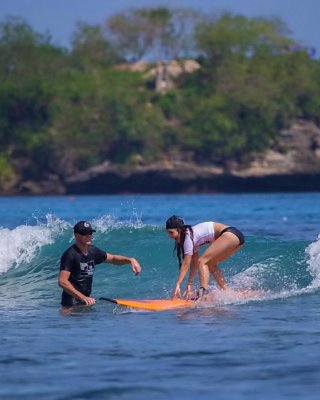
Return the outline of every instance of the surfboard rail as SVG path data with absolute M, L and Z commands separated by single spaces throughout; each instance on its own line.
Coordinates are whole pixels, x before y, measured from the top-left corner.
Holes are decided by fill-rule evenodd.
M 195 304 L 194 301 L 178 299 L 146 299 L 142 300 L 138 299 L 122 299 L 112 298 L 100 297 L 100 299 L 122 306 L 137 309 L 141 309 L 151 311 L 161 311 L 177 309 L 188 308 L 192 307 Z

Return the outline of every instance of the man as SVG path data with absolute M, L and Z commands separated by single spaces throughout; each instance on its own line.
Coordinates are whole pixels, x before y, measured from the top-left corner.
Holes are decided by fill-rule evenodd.
M 66 307 L 77 305 L 92 305 L 96 302 L 95 298 L 91 297 L 92 282 L 95 265 L 104 262 L 110 263 L 116 265 L 131 264 L 132 271 L 136 275 L 140 273 L 141 268 L 137 260 L 134 258 L 118 255 L 114 255 L 101 250 L 91 244 L 93 232 L 96 232 L 88 222 L 84 221 L 79 221 L 74 227 L 75 243 L 65 251 L 61 258 L 59 278 L 59 285 L 63 290 L 61 304 Z

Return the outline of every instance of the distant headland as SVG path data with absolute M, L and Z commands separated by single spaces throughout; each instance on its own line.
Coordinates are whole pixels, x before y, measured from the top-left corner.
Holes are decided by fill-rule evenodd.
M 139 165 L 127 167 L 119 167 L 106 162 L 71 176 L 63 181 L 53 175 L 46 181 L 24 181 L 14 190 L 10 194 L 38 195 L 61 194 L 131 194 L 180 193 L 213 193 L 280 192 L 320 191 L 320 129 L 310 122 L 299 120 L 292 125 L 291 129 L 282 132 L 282 146 L 286 150 L 281 152 L 270 149 L 245 165 L 241 165 L 234 162 L 229 164 L 228 169 L 216 166 L 196 164 L 183 158 L 184 154 L 176 154 L 176 158 L 149 164 L 140 159 Z

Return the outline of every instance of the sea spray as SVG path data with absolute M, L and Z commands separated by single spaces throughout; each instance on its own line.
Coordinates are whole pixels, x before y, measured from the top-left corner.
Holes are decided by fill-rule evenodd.
M 0 229 L 0 273 L 7 272 L 10 268 L 18 266 L 23 263 L 29 263 L 35 256 L 38 249 L 45 245 L 53 242 L 51 231 L 48 227 L 40 226 L 19 226 L 12 230 L 4 228 Z
M 308 262 L 307 260 L 308 268 L 308 269 L 313 277 L 313 281 L 311 285 L 311 286 L 316 288 L 320 286 L 320 235 L 319 235 L 316 241 L 311 243 L 305 250 L 308 257 Z

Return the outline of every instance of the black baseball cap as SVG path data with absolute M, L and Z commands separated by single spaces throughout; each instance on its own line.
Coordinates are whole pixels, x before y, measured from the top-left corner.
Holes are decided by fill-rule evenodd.
M 89 235 L 97 231 L 93 229 L 90 223 L 85 221 L 78 221 L 74 227 L 74 233 L 77 233 L 81 235 Z

